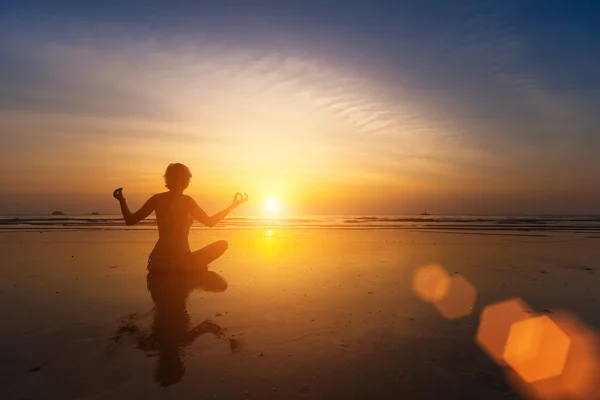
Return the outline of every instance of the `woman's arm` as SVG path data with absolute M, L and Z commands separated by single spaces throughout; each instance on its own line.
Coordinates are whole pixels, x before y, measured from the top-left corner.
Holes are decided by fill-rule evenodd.
M 129 209 L 125 199 L 122 193 L 122 188 L 118 188 L 113 192 L 113 196 L 119 201 L 122 214 L 125 221 L 127 225 L 131 226 L 136 224 L 150 215 L 155 208 L 155 201 L 154 196 L 147 200 L 145 204 L 136 212 L 132 214 Z
M 205 320 L 190 330 L 187 334 L 187 343 L 192 344 L 195 339 L 204 334 L 209 333 L 213 333 L 217 338 L 222 338 L 226 335 L 227 329 L 223 328 L 210 320 Z
M 248 201 L 248 196 L 245 192 L 243 196 L 241 193 L 236 193 L 233 201 L 231 205 L 225 209 L 209 217 L 197 204 L 192 198 L 191 203 L 191 208 L 190 212 L 194 218 L 208 227 L 212 227 L 225 218 L 231 211 L 244 202 Z

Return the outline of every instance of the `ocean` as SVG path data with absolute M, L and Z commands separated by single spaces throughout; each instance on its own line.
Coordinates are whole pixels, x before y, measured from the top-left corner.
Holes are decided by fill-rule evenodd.
M 274 228 L 283 229 L 354 229 L 367 230 L 371 229 L 388 230 L 432 230 L 436 231 L 496 233 L 509 232 L 519 232 L 535 234 L 549 234 L 553 232 L 570 232 L 596 237 L 600 236 L 600 216 L 596 215 L 539 215 L 523 216 L 505 215 L 501 216 L 483 215 L 377 215 L 326 215 L 285 218 L 231 217 L 226 219 L 212 229 Z M 142 230 L 155 229 L 156 223 L 154 215 L 134 226 L 126 226 L 120 215 L 0 215 L 0 232 L 98 230 Z M 194 222 L 191 229 L 203 229 L 204 225 Z

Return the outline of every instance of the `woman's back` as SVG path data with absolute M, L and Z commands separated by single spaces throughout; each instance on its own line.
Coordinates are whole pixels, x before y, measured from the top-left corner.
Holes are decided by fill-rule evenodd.
M 191 197 L 183 194 L 169 191 L 155 195 L 155 209 L 156 217 L 159 233 L 159 238 L 152 252 L 152 257 L 157 260 L 174 260 L 189 255 L 190 251 L 188 240 L 189 229 L 193 221 L 190 212 Z

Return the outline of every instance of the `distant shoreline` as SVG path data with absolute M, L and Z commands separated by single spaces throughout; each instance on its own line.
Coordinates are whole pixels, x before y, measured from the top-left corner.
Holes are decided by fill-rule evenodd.
M 516 216 L 512 215 L 496 216 L 484 215 L 472 216 L 430 215 L 426 216 L 416 215 L 388 215 L 384 216 L 366 215 L 339 215 L 335 216 L 309 216 L 289 218 L 239 217 L 228 217 L 213 229 L 322 229 L 361 230 L 412 230 L 462 232 L 518 232 L 547 234 L 565 232 L 581 235 L 600 234 L 600 216 L 595 215 L 581 216 L 560 215 L 550 216 Z M 111 230 L 156 229 L 155 217 L 151 216 L 133 227 L 125 226 L 122 216 L 114 214 L 78 215 L 0 215 L 0 231 L 24 231 L 95 230 Z M 191 229 L 207 229 L 200 224 L 195 222 Z

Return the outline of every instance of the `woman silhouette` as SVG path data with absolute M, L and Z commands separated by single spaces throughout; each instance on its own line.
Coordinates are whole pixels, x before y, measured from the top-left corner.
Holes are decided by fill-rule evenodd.
M 191 197 L 183 193 L 188 186 L 192 176 L 190 170 L 184 164 L 176 163 L 168 166 L 164 175 L 165 185 L 169 191 L 153 195 L 135 214 L 130 212 L 121 188 L 114 190 L 113 195 L 120 203 L 121 212 L 127 225 L 134 225 L 148 216 L 155 211 L 159 234 L 159 238 L 149 257 L 148 264 L 148 271 L 179 271 L 204 269 L 227 250 L 228 245 L 226 241 L 222 240 L 213 243 L 199 250 L 192 252 L 189 247 L 188 238 L 189 230 L 194 218 L 208 227 L 212 227 L 224 218 L 235 208 L 249 199 L 247 194 L 236 193 L 231 205 L 213 216 L 208 216 L 196 203 Z

